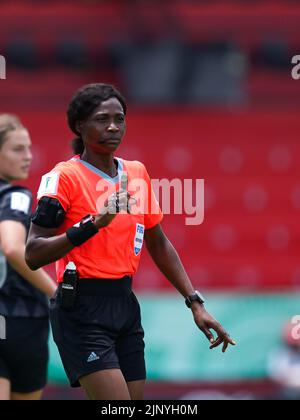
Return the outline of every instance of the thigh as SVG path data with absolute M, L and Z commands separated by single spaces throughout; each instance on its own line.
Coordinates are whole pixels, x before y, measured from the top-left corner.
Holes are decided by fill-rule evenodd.
M 11 395 L 11 400 L 39 400 L 41 399 L 43 390 L 38 390 L 40 391 L 37 391 L 29 393 L 20 393 L 12 392 Z
M 4 378 L 0 377 L 0 400 L 10 400 L 10 381 L 6 378 Z
M 108 369 L 106 370 L 98 371 L 80 378 L 79 381 L 81 385 L 85 390 L 89 398 L 93 400 L 131 400 L 129 392 L 128 387 L 120 369 Z
M 145 380 L 137 380 L 139 381 L 135 381 L 127 382 L 127 384 L 129 391 L 131 399 L 132 400 L 144 400 L 144 396 Z

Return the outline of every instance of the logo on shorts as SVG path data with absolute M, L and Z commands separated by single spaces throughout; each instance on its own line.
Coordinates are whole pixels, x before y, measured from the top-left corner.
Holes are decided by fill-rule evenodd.
M 95 353 L 93 351 L 89 356 L 87 360 L 88 363 L 91 362 L 95 361 L 101 358 Z

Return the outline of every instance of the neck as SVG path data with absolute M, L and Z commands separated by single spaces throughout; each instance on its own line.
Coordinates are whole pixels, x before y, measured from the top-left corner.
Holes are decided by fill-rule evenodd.
M 101 155 L 97 154 L 92 151 L 88 150 L 85 149 L 81 157 L 81 159 L 89 163 L 107 174 L 112 177 L 116 176 L 116 172 L 117 172 L 116 166 L 114 162 L 114 158 L 113 154 Z
M 7 183 L 11 183 L 12 181 L 13 180 L 9 178 L 0 173 L 0 180 L 7 182 Z

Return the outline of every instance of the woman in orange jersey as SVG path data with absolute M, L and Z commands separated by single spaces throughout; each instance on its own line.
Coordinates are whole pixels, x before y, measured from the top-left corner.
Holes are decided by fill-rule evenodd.
M 160 223 L 163 216 L 152 190 L 150 178 L 144 165 L 137 161 L 127 161 L 114 155 L 124 136 L 126 127 L 125 119 L 127 108 L 124 98 L 113 86 L 104 84 L 91 84 L 81 88 L 71 100 L 68 111 L 69 128 L 78 136 L 74 144 L 76 155 L 68 161 L 59 163 L 52 171 L 43 176 L 38 194 L 39 202 L 32 223 L 26 250 L 26 261 L 33 270 L 55 261 L 59 285 L 58 291 L 51 304 L 51 320 L 54 338 L 57 345 L 68 377 L 72 386 L 82 386 L 90 399 L 102 400 L 143 399 L 144 386 L 146 376 L 144 354 L 144 333 L 141 323 L 139 304 L 131 288 L 132 276 L 136 273 L 144 240 L 153 261 L 186 300 L 186 304 L 192 311 L 195 322 L 211 343 L 211 349 L 223 343 L 223 352 L 233 342 L 221 325 L 205 311 L 203 296 L 194 288 L 174 248 L 163 231 Z M 143 211 L 133 211 L 138 204 L 127 189 L 127 182 L 131 185 L 136 180 L 144 185 Z M 216 339 L 209 329 L 217 333 Z

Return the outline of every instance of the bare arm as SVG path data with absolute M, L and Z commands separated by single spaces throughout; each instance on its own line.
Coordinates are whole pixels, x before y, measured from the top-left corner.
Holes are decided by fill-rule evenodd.
M 164 233 L 160 225 L 160 223 L 151 229 L 145 231 L 145 240 L 147 248 L 153 260 L 159 269 L 181 294 L 186 297 L 194 292 L 194 288 L 175 249 Z M 228 344 L 235 345 L 235 343 L 219 323 L 207 313 L 203 305 L 198 302 L 193 302 L 191 307 L 196 324 L 205 335 L 211 343 L 211 348 L 216 347 L 223 343 L 223 352 L 225 352 L 228 346 Z M 211 329 L 215 330 L 218 336 L 215 340 L 214 337 L 210 330 Z
M 25 258 L 28 265 L 32 270 L 36 270 L 39 268 L 56 261 L 62 258 L 70 252 L 75 247 L 69 240 L 65 232 L 57 236 L 58 228 L 45 228 L 32 223 L 31 224 L 29 234 L 26 246 Z M 94 224 L 98 230 L 107 226 L 114 220 L 118 213 L 109 213 L 110 205 L 108 200 L 106 200 L 105 206 L 95 218 Z M 128 192 L 121 190 L 115 194 L 120 199 L 119 206 L 120 210 L 126 210 L 128 203 Z
M 56 236 L 58 229 L 56 228 L 44 228 L 31 223 L 29 234 L 26 246 L 25 258 L 28 265 L 32 270 L 36 270 L 44 266 L 56 261 L 61 258 L 62 258 L 74 248 L 68 239 L 66 233 Z
M 0 242 L 2 251 L 10 265 L 24 278 L 31 284 L 37 288 L 49 297 L 52 297 L 56 289 L 56 285 L 52 279 L 48 275 L 45 271 L 41 269 L 35 272 L 32 271 L 27 265 L 25 261 L 25 249 L 26 231 L 24 226 L 20 222 L 7 220 L 0 223 Z
M 184 268 L 177 252 L 172 244 L 166 236 L 162 229 L 160 223 L 153 228 L 145 231 L 145 238 L 146 246 L 153 260 L 159 269 L 181 294 L 185 297 L 193 293 L 195 289 L 194 288 Z

